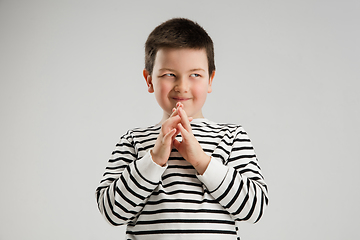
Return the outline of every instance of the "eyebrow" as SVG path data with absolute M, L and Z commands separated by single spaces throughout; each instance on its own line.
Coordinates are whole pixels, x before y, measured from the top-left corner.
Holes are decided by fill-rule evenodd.
M 200 71 L 204 71 L 205 73 L 205 70 L 201 68 L 197 68 L 195 69 L 191 69 L 190 72 Z
M 162 68 L 158 70 L 161 71 L 172 71 L 172 72 L 176 70 L 168 68 L 167 68 Z
M 206 72 L 205 71 L 205 70 L 201 68 L 197 68 L 193 69 L 190 69 L 189 72 L 202 71 Z M 176 70 L 168 68 L 161 68 L 163 69 L 159 69 L 159 71 L 170 71 L 175 72 Z

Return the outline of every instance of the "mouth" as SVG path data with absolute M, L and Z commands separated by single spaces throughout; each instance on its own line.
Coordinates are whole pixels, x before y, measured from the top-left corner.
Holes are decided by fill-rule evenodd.
M 191 98 L 177 97 L 173 97 L 173 101 L 174 100 L 178 102 L 182 102 L 190 100 Z

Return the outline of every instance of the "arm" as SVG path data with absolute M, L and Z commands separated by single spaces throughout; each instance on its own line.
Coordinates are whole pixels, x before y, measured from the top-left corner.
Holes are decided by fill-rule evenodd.
M 174 109 L 172 114 L 162 125 L 161 130 L 158 136 L 154 147 L 141 158 L 137 159 L 137 154 L 132 140 L 130 135 L 123 137 L 117 145 L 116 150 L 114 151 L 100 185 L 96 191 L 96 195 L 99 209 L 109 223 L 113 225 L 118 225 L 125 224 L 135 219 L 145 205 L 148 198 L 159 183 L 162 175 L 166 168 L 168 159 L 171 152 L 173 140 L 178 132 L 175 127 L 180 120 L 176 109 Z
M 147 199 L 151 194 L 153 190 L 157 187 L 161 177 L 166 168 L 158 165 L 153 162 L 150 154 L 148 151 L 141 159 L 136 159 L 137 154 L 132 143 L 123 137 L 117 145 L 115 150 L 112 155 L 100 184 L 96 191 L 96 197 L 99 210 L 108 222 L 113 225 L 118 225 L 125 224 L 134 219 L 142 209 Z
M 249 138 L 242 127 L 238 127 L 232 134 L 232 145 L 229 150 L 229 145 L 224 140 L 220 145 L 217 153 L 213 153 L 212 157 L 207 156 L 194 136 L 185 112 L 180 105 L 178 111 L 182 121 L 178 124 L 178 128 L 182 135 L 182 143 L 174 139 L 174 146 L 178 151 L 188 162 L 192 164 L 197 171 L 199 180 L 203 182 L 210 192 L 210 194 L 238 221 L 248 221 L 257 222 L 261 217 L 268 203 L 267 188 L 260 170 L 256 156 Z
M 216 200 L 238 221 L 246 221 L 255 222 L 259 221 L 268 203 L 268 196 L 267 187 L 260 170 L 256 156 L 249 138 L 243 129 L 240 126 L 234 133 L 233 141 L 230 153 L 218 154 L 213 154 L 211 161 L 206 171 L 203 175 L 198 177 L 205 185 Z

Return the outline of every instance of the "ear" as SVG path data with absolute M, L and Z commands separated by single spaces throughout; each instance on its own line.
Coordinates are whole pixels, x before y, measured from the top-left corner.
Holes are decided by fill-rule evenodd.
M 212 83 L 215 76 L 215 71 L 213 71 L 209 79 L 208 88 L 208 93 L 211 93 L 212 91 Z
M 143 71 L 143 75 L 147 84 L 148 88 L 148 92 L 151 93 L 155 92 L 154 91 L 154 88 L 151 75 L 149 73 L 145 68 Z

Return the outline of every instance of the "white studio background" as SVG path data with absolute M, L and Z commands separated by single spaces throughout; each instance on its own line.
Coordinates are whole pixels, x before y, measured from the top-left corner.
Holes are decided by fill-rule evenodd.
M 360 63 L 360 1 L 356 0 L 232 1 L 115 1 L 74 0 L 60 1 L 30 0 L 26 1 L 0 0 L 0 161 L 0 240 L 38 239 L 124 239 L 125 227 L 110 227 L 98 212 L 94 194 L 110 155 L 121 135 L 130 128 L 150 125 L 160 121 L 162 112 L 153 95 L 148 93 L 142 75 L 145 39 L 154 27 L 171 17 L 187 17 L 200 23 L 214 39 L 217 69 L 213 89 L 204 108 L 204 116 L 214 121 L 238 123 L 244 126 L 253 142 L 270 191 L 270 205 L 259 224 L 239 223 L 244 240 L 277 239 L 359 239 L 360 165 L 359 143 L 360 127 L 359 69 Z

